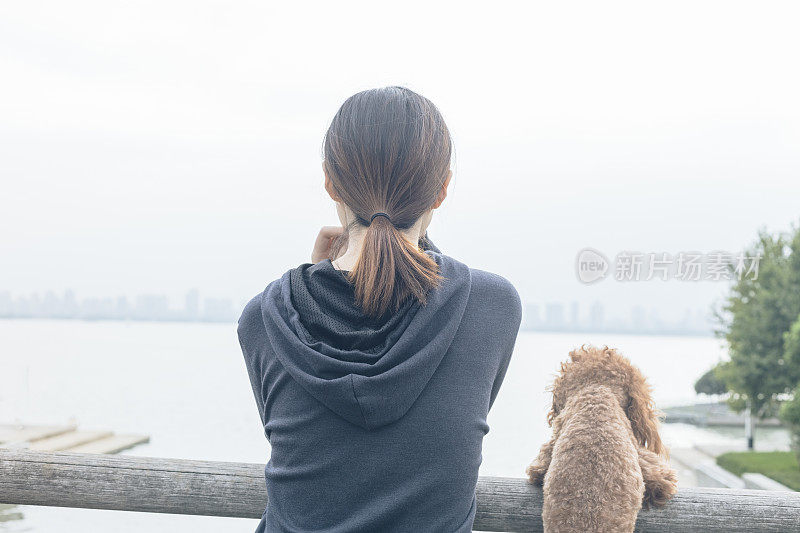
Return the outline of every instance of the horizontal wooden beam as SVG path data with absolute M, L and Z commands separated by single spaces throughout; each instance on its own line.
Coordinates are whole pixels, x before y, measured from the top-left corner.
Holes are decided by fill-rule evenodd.
M 0 450 L 0 503 L 232 517 L 260 518 L 266 503 L 262 464 L 214 462 L 122 456 L 33 452 L 21 450 Z M 641 510 L 636 531 L 723 532 L 751 531 L 782 532 L 795 530 L 800 522 L 800 493 L 725 489 L 684 489 L 662 510 Z M 542 494 L 540 489 L 527 484 L 524 479 L 481 477 L 477 487 L 478 508 L 474 528 L 485 531 L 542 531 L 541 512 Z

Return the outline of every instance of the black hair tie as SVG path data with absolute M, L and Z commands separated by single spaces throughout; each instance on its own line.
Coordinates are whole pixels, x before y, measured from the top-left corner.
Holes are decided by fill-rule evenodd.
M 383 212 L 375 212 L 377 213 L 373 214 L 370 220 L 370 224 L 373 222 L 376 217 L 381 216 L 385 217 L 391 224 L 392 222 L 388 214 Z

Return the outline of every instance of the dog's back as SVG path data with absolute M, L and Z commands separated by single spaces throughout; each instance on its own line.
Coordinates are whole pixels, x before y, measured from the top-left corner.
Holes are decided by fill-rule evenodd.
M 569 399 L 559 416 L 562 420 L 561 431 L 553 446 L 552 459 L 544 479 L 543 492 L 544 496 L 543 517 L 545 533 L 597 533 L 632 532 L 644 492 L 644 483 L 638 460 L 636 443 L 629 420 L 613 393 L 604 386 L 585 388 L 581 393 Z

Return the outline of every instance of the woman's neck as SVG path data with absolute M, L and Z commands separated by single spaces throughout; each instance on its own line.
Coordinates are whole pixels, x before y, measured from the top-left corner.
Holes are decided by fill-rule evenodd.
M 344 253 L 332 261 L 333 266 L 339 270 L 350 271 L 354 268 L 362 249 L 364 239 L 366 235 L 367 227 L 357 225 L 348 232 L 347 248 Z M 408 229 L 400 232 L 403 237 L 416 246 L 422 236 L 420 220 L 415 225 Z

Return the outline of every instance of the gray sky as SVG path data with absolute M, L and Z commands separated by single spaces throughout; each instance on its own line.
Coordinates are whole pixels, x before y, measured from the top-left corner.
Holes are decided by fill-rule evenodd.
M 434 220 L 430 235 L 444 251 L 473 266 L 505 274 L 528 301 L 603 301 L 610 311 L 638 305 L 659 310 L 666 317 L 709 304 L 724 289 L 721 283 L 640 282 L 624 284 L 610 279 L 589 287 L 576 281 L 573 261 L 578 250 L 589 245 L 611 256 L 622 250 L 657 252 L 741 250 L 762 227 L 783 231 L 800 220 L 800 90 L 798 8 L 795 2 L 556 3 L 535 5 L 496 2 L 467 7 L 466 3 L 283 2 L 277 7 L 264 2 L 27 2 L 0 3 L 0 203 L 0 287 L 17 293 L 72 288 L 82 297 L 162 291 L 176 297 L 195 286 L 205 294 L 246 300 L 287 269 L 307 260 L 317 229 L 337 219 L 321 185 L 320 152 L 324 130 L 340 103 L 357 90 L 401 83 L 431 98 L 442 110 L 456 140 L 455 178 L 447 201 Z

